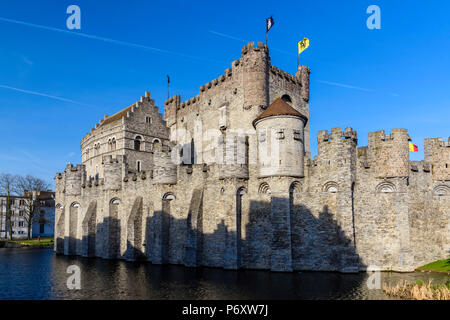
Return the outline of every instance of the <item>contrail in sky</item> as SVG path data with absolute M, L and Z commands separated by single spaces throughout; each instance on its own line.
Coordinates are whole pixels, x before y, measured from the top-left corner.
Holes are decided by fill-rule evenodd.
M 251 42 L 249 41 L 244 39 L 238 38 L 233 36 L 218 32 L 211 30 L 209 32 L 216 35 L 227 38 L 239 41 L 246 43 Z
M 376 92 L 376 90 L 364 88 L 346 84 L 334 82 L 327 81 L 321 80 L 314 80 L 317 82 L 326 84 L 334 86 L 346 88 L 351 89 L 368 92 Z M 399 97 L 399 94 L 395 93 L 384 93 L 395 97 Z
M 206 61 L 224 63 L 221 61 L 204 58 L 188 55 L 181 53 L 162 49 L 139 44 L 132 43 L 94 35 L 78 32 L 71 31 L 57 28 L 40 25 L 35 24 L 6 18 L 0 17 L 0 21 L 17 24 L 25 26 L 37 28 L 46 30 L 74 35 L 91 39 L 98 40 L 114 44 L 137 48 L 156 52 L 162 54 L 166 54 L 175 55 L 186 58 L 202 61 Z
M 318 82 L 334 86 L 342 87 L 352 89 L 369 92 L 373 92 L 375 90 L 364 88 L 358 87 L 350 85 L 339 83 L 327 81 L 321 80 L 315 80 Z
M 97 107 L 95 106 L 83 103 L 68 99 L 43 93 L 17 88 L 4 85 L 0 84 L 0 88 L 11 90 L 15 91 L 44 97 L 52 99 L 71 103 L 86 106 L 93 107 Z

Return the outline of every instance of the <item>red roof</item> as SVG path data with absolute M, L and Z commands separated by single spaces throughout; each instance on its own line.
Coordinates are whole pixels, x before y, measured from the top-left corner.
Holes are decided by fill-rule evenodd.
M 264 111 L 253 121 L 253 126 L 259 120 L 265 118 L 273 116 L 284 115 L 290 115 L 300 117 L 306 120 L 307 120 L 307 117 L 303 115 L 292 107 L 286 102 L 282 99 L 278 98 Z

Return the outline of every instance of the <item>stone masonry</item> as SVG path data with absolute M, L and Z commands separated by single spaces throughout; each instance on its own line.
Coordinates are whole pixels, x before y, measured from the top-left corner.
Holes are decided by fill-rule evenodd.
M 178 94 L 166 100 L 164 120 L 148 92 L 136 103 L 111 116 L 106 116 L 81 141 L 82 165 L 66 165 L 65 171 L 56 175 L 55 252 L 61 254 L 112 259 L 145 260 L 155 264 L 180 264 L 192 267 L 205 266 L 232 269 L 246 268 L 279 271 L 305 270 L 355 272 L 377 267 L 383 270 L 412 271 L 420 265 L 450 256 L 450 142 L 437 138 L 425 139 L 425 160 L 409 161 L 408 143 L 410 139 L 407 129 L 392 129 L 390 135 L 382 131 L 370 133 L 368 146 L 357 147 L 357 133 L 351 128 L 336 128 L 318 133 L 318 156 L 311 160 L 309 122 L 309 68 L 301 65 L 294 76 L 271 65 L 268 47 L 261 43 L 243 46 L 241 54 L 222 75 L 200 87 L 199 94 L 183 102 Z

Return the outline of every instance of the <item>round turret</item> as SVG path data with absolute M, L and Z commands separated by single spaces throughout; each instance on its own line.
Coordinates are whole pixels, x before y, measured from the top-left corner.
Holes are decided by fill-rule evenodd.
M 279 176 L 304 177 L 304 127 L 308 119 L 292 107 L 282 99 L 278 98 L 262 113 L 252 122 L 257 132 L 258 158 L 258 173 L 259 177 Z

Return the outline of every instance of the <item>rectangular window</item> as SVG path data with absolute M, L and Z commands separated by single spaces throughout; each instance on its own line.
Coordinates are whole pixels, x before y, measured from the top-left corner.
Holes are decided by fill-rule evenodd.
M 141 170 L 141 161 L 138 160 L 136 163 L 136 169 L 139 173 Z
M 284 139 L 285 135 L 284 134 L 284 130 L 282 129 L 278 129 L 280 130 L 277 130 L 275 134 L 276 138 L 277 139 L 282 140 L 280 139 Z
M 219 108 L 219 129 L 223 130 L 227 128 L 227 112 L 226 105 Z
M 294 139 L 297 140 L 301 141 L 302 140 L 301 137 L 301 131 L 299 130 L 294 130 Z

